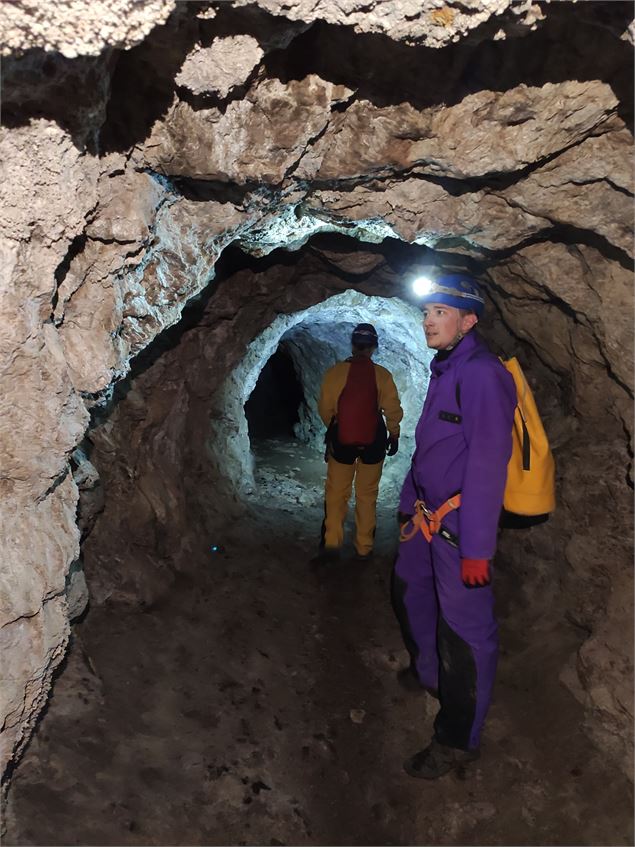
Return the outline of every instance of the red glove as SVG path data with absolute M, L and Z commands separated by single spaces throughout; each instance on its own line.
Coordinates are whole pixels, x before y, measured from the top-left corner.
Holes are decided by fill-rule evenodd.
M 461 558 L 461 577 L 464 584 L 469 588 L 474 588 L 490 584 L 489 561 L 485 559 L 479 559 Z

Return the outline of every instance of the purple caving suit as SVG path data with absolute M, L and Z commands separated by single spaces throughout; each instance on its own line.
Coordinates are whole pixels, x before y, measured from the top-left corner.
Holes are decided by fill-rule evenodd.
M 450 352 L 437 354 L 431 363 L 431 378 L 422 413 L 416 429 L 416 449 L 402 489 L 399 510 L 413 515 L 415 500 L 422 499 L 433 512 L 455 493 L 461 491 L 461 507 L 444 518 L 441 524 L 458 539 L 458 548 L 437 534 L 429 545 L 420 531 L 409 541 L 401 542 L 393 576 L 393 601 L 414 669 L 424 687 L 438 688 L 441 707 L 435 721 L 435 737 L 443 744 L 465 750 L 477 749 L 495 678 L 498 650 L 498 638 L 492 587 L 466 588 L 461 579 L 461 558 L 491 559 L 495 551 L 498 525 L 512 444 L 511 437 L 516 398 L 513 378 L 473 330 Z

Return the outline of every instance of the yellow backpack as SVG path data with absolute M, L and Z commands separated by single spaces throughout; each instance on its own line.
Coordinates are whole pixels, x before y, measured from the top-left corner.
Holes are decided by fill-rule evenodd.
M 512 431 L 512 453 L 508 464 L 507 475 L 500 525 L 506 528 L 523 528 L 544 522 L 555 508 L 555 464 L 533 394 L 528 384 L 517 359 L 513 357 L 507 360 L 499 359 L 515 381 L 517 400 Z M 456 399 L 460 410 L 460 383 L 456 384 Z
M 525 525 L 546 520 L 548 514 L 555 510 L 555 465 L 546 434 L 531 390 L 516 357 L 500 361 L 513 377 L 517 393 L 517 402 L 512 433 L 512 454 L 509 462 L 503 506 L 507 513 L 527 518 Z

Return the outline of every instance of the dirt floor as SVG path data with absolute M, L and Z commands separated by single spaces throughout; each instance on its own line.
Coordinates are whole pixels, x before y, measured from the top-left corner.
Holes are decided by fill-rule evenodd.
M 396 685 L 395 671 L 407 662 L 389 602 L 389 578 L 396 545 L 393 500 L 381 507 L 375 560 L 362 565 L 347 560 L 325 572 L 309 568 L 321 520 L 321 489 L 324 466 L 319 456 L 301 447 L 272 442 L 260 450 L 260 492 L 252 501 L 252 525 L 230 526 L 220 539 L 209 539 L 199 579 L 181 578 L 168 599 L 142 612 L 114 605 L 94 607 L 74 630 L 73 644 L 45 715 L 13 779 L 5 812 L 8 845 L 473 845 L 633 845 L 632 787 L 620 773 L 610 768 L 581 731 L 581 708 L 558 680 L 558 672 L 577 643 L 577 634 L 562 620 L 526 629 L 514 599 L 514 583 L 500 562 L 497 573 L 502 649 L 497 686 L 479 762 L 431 783 L 406 777 L 401 761 L 427 744 L 437 704 L 426 694 L 407 694 Z

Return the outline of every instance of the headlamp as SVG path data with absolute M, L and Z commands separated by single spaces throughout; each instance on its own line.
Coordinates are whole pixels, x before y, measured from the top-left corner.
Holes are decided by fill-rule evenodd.
M 415 295 L 421 297 L 429 293 L 433 285 L 433 280 L 425 276 L 419 276 L 412 283 L 412 289 Z

